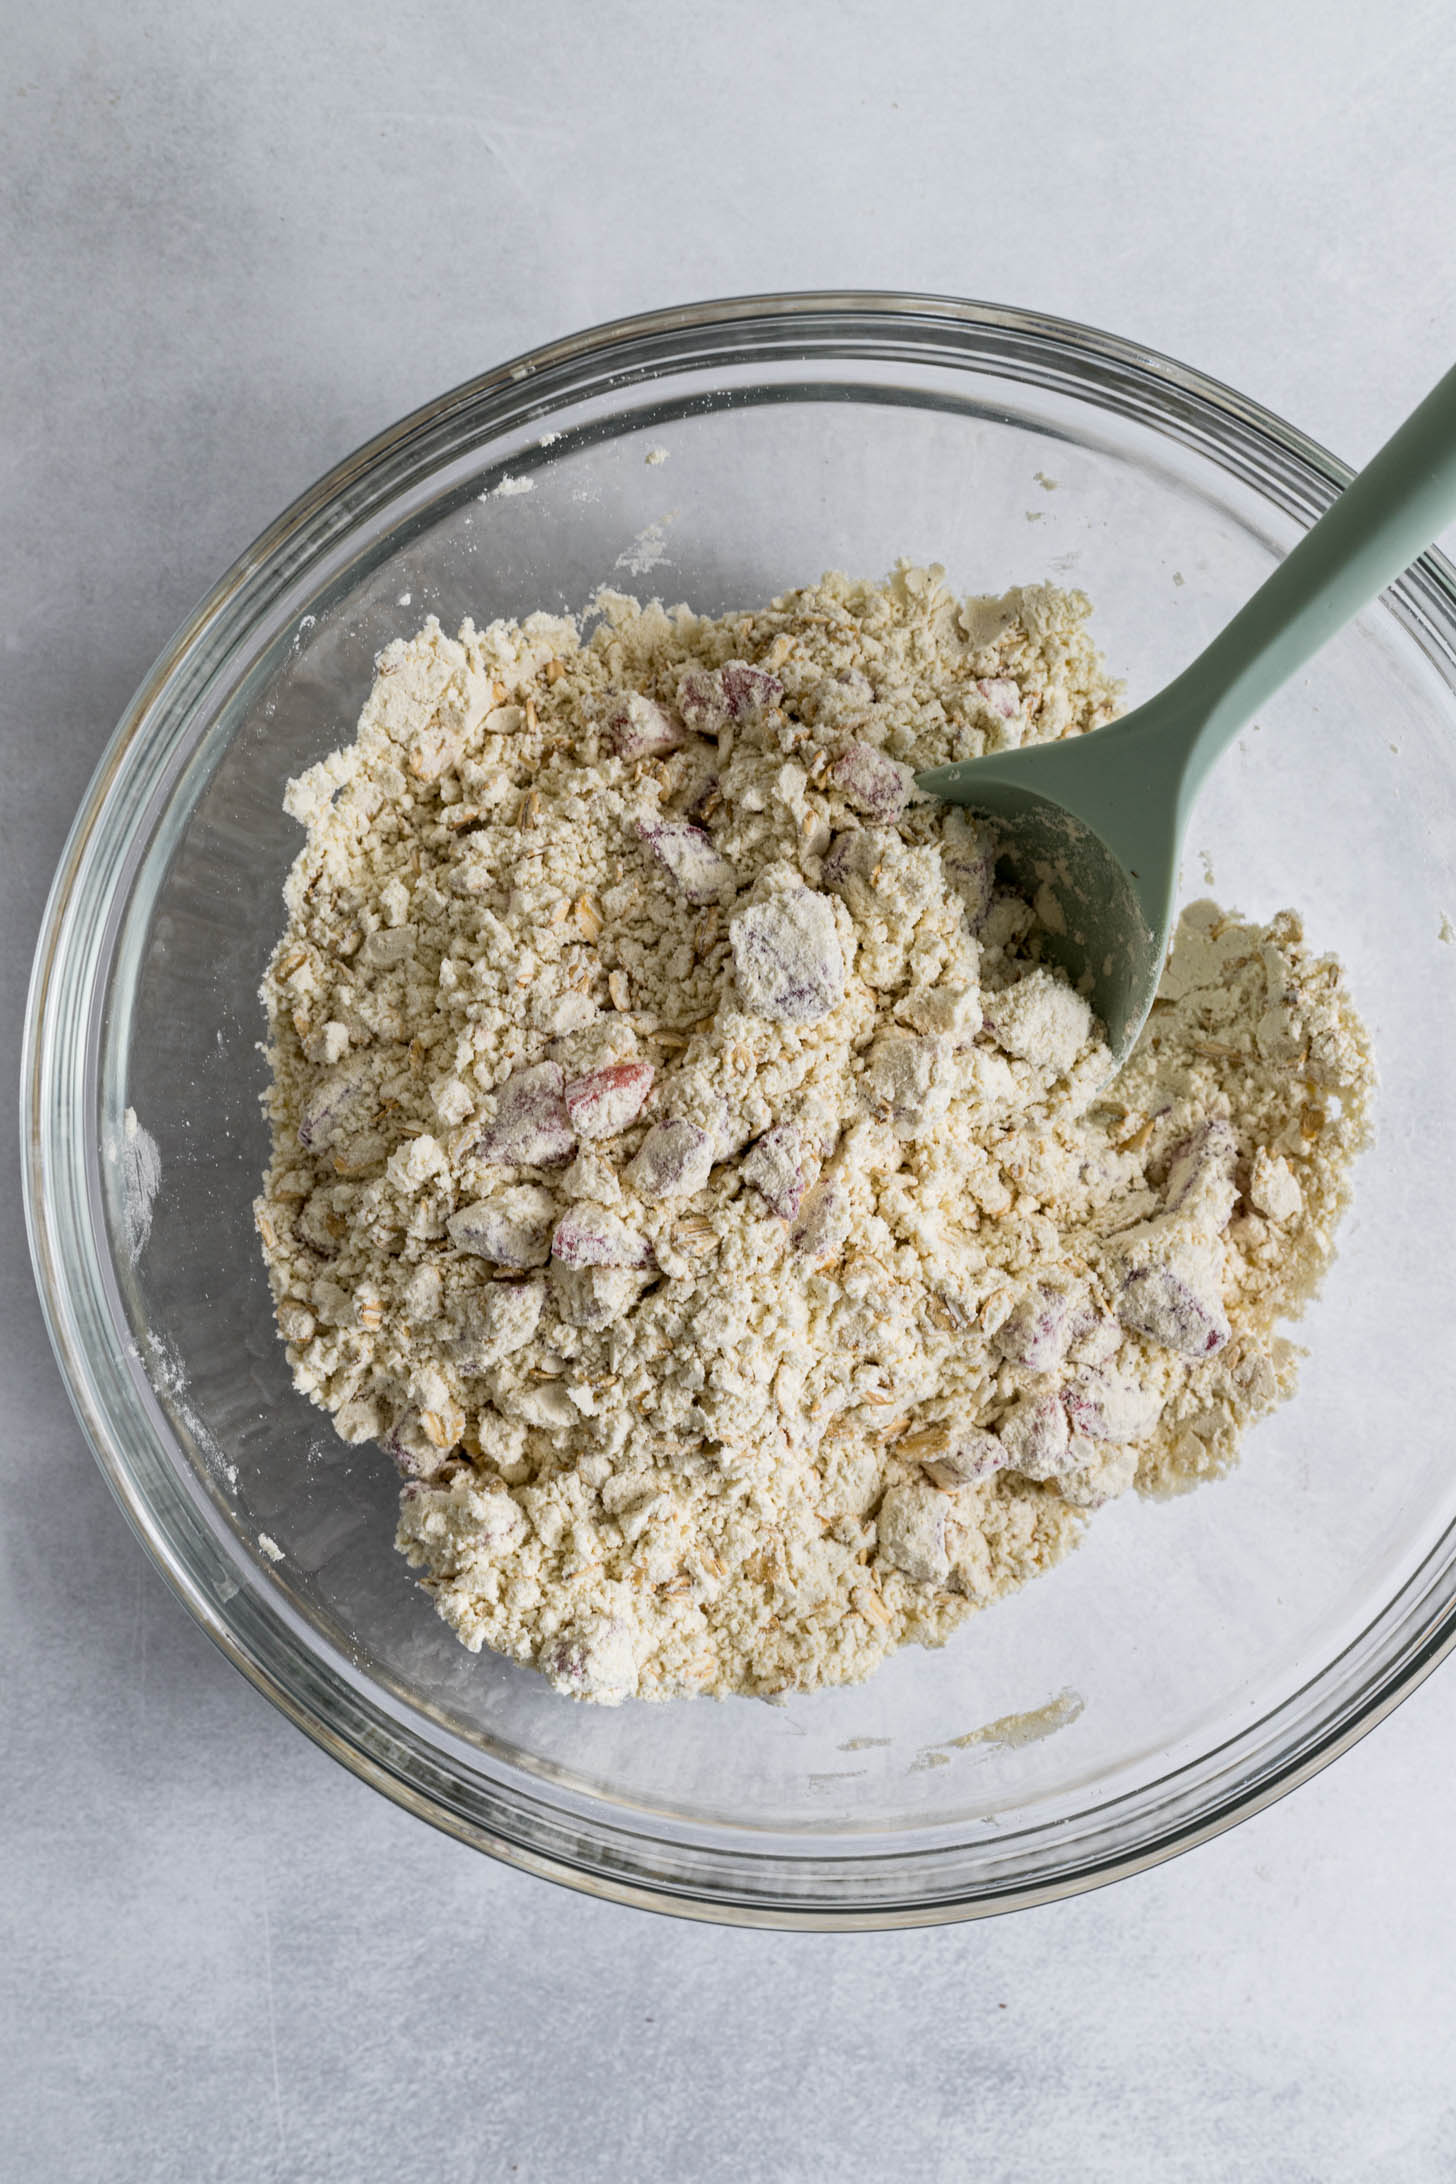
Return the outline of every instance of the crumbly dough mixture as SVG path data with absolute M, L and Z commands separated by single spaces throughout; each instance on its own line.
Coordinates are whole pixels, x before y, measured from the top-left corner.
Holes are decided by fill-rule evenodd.
M 355 740 L 291 785 L 288 804 L 308 835 L 286 888 L 288 927 L 267 972 L 274 1156 L 256 1212 L 294 1379 L 349 1442 L 380 1441 L 404 1473 L 398 1543 L 461 1639 L 537 1665 L 561 1691 L 597 1701 L 798 1689 L 861 1678 L 901 1643 L 941 1644 L 968 1615 L 1060 1560 L 1097 1506 L 1130 1487 L 1166 1495 L 1228 1468 L 1244 1427 L 1292 1391 L 1295 1355 L 1276 1323 L 1301 1309 L 1329 1262 L 1372 1087 L 1367 1042 L 1332 959 L 1311 956 L 1292 911 L 1261 929 L 1204 902 L 1186 912 L 1145 1037 L 1117 1079 L 1088 1005 L 1042 957 L 1039 910 L 996 884 L 994 842 L 979 825 L 914 793 L 911 769 L 1098 726 L 1118 710 L 1079 596 L 1039 587 L 958 602 L 937 570 L 900 566 L 884 584 L 831 575 L 760 610 L 710 619 L 604 594 L 590 633 L 546 614 L 447 637 L 435 622 L 383 652 Z

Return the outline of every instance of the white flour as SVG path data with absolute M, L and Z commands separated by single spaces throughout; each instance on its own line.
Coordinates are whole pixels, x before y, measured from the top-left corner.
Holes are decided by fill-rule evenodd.
M 268 970 L 274 1155 L 257 1215 L 295 1381 L 352 1441 L 379 1439 L 405 1473 L 398 1542 L 463 1640 L 537 1664 L 560 1689 L 594 1700 L 805 1688 L 862 1677 L 902 1642 L 941 1643 L 966 1616 L 1060 1559 L 1097 1505 L 1130 1487 L 1173 1493 L 1231 1464 L 1243 1428 L 1293 1389 L 1293 1352 L 1275 1324 L 1300 1309 L 1327 1265 L 1371 1091 L 1367 1044 L 1332 961 L 1308 956 L 1292 912 L 1260 930 L 1203 903 L 1186 913 L 1149 1029 L 1117 1081 L 1087 1005 L 1045 964 L 1030 906 L 995 885 L 993 846 L 974 824 L 912 794 L 911 769 L 1098 726 L 1118 709 L 1075 596 L 1039 588 L 959 604 L 931 571 L 902 567 L 882 586 L 832 576 L 763 610 L 710 621 L 609 596 L 591 637 L 548 615 L 446 638 L 435 623 L 385 651 L 354 742 L 291 786 L 288 806 L 309 831 L 286 891 L 290 924 Z
M 120 1139 L 112 1138 L 107 1144 L 107 1160 L 120 1166 L 120 1196 L 129 1262 L 135 1267 L 150 1237 L 155 1200 L 161 1181 L 160 1153 L 154 1137 L 140 1124 L 134 1108 L 125 1109 Z

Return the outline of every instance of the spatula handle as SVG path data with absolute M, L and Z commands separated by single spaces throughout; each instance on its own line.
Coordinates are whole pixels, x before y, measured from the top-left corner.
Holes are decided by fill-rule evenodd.
M 1194 792 L 1209 768 L 1253 713 L 1345 623 L 1401 573 L 1456 515 L 1456 375 L 1448 372 L 1220 634 L 1164 694 L 1188 722 L 1201 721 L 1190 753 L 1188 786 Z

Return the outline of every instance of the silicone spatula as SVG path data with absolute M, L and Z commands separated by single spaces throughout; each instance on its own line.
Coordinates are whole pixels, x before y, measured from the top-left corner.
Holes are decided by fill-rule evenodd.
M 919 786 L 946 801 L 989 815 L 1017 883 L 1030 891 L 1049 882 L 1067 930 L 1047 944 L 1089 995 L 1119 1065 L 1134 1045 L 1153 1001 L 1165 959 L 1175 909 L 1181 848 L 1194 804 L 1209 771 L 1258 709 L 1344 624 L 1406 568 L 1456 514 L 1456 373 L 1453 368 L 1356 477 L 1216 639 L 1161 693 L 1116 722 L 1085 735 L 945 766 L 918 775 Z M 1352 763 L 1362 747 L 1359 723 L 1350 723 Z

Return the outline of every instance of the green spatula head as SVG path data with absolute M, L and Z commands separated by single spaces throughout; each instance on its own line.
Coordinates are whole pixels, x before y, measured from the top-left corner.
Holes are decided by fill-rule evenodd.
M 1257 709 L 1345 623 L 1391 582 L 1456 514 L 1456 371 L 1451 371 L 1350 484 L 1216 640 L 1162 693 L 1119 722 L 1090 734 L 939 768 L 917 776 L 920 788 L 992 819 L 1014 879 L 1038 904 L 1050 948 L 1097 1010 L 1119 1066 L 1132 1050 L 1157 991 L 1176 906 L 1179 857 L 1191 810 L 1208 771 Z
M 1036 906 L 1045 931 L 1047 952 L 1062 964 L 1100 1018 L 1117 1065 L 1130 1053 L 1156 995 L 1174 914 L 1177 876 L 1172 839 L 1140 742 L 1121 733 L 1135 722 L 1130 720 L 1073 742 L 938 769 L 918 777 L 921 788 L 986 816 L 997 829 L 1003 863 L 1012 881 Z M 1052 757 L 1062 761 L 1044 792 L 1037 784 L 1048 770 L 1031 762 Z M 1080 766 L 1067 766 L 1074 753 L 1087 753 Z

